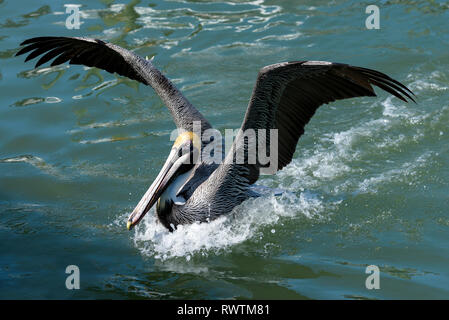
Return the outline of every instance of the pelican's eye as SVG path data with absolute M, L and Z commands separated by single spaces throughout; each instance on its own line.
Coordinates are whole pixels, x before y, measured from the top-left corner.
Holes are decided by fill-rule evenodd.
M 178 153 L 178 157 L 182 157 L 183 155 L 190 154 L 193 152 L 193 143 L 191 141 L 187 141 L 183 146 L 179 148 Z

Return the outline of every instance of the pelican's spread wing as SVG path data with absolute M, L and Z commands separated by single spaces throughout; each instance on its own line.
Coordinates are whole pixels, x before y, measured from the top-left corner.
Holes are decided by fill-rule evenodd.
M 277 165 L 273 173 L 281 169 L 291 162 L 299 138 L 304 132 L 304 128 L 321 105 L 337 100 L 363 96 L 376 96 L 372 85 L 378 86 L 402 100 L 407 102 L 407 98 L 414 101 L 412 92 L 401 83 L 378 71 L 343 64 L 320 61 L 298 61 L 276 64 L 265 67 L 260 70 L 242 125 L 240 133 L 234 141 L 233 148 L 226 156 L 225 162 L 219 166 L 209 180 L 214 189 L 223 189 L 219 191 L 235 198 L 240 192 L 257 180 L 262 166 L 257 158 L 255 164 L 248 163 L 249 158 L 245 152 L 249 149 L 247 137 L 244 133 L 249 129 L 266 129 L 267 145 L 271 143 L 268 132 L 271 129 L 278 129 Z M 243 150 L 245 157 L 245 163 L 238 163 L 235 155 Z M 260 139 L 258 133 L 256 141 Z M 270 150 L 268 145 L 265 150 Z
M 151 86 L 157 93 L 169 109 L 172 114 L 177 127 L 192 131 L 192 121 L 201 121 L 203 130 L 211 127 L 204 117 L 200 114 L 171 82 L 155 68 L 151 62 L 126 49 L 101 40 L 81 37 L 39 37 L 28 39 L 20 44 L 25 46 L 15 56 L 29 53 L 25 61 L 33 59 L 43 54 L 36 64 L 36 68 L 54 58 L 51 67 L 69 61 L 70 64 L 76 64 L 99 68 L 109 72 L 118 74 Z
M 365 96 L 376 96 L 372 84 L 392 94 L 407 103 L 407 98 L 413 101 L 412 92 L 402 84 L 383 73 L 373 70 L 344 64 L 321 61 L 297 61 L 266 66 L 259 72 L 257 80 L 241 129 L 244 131 L 248 129 L 278 129 L 278 171 L 291 162 L 299 138 L 304 132 L 304 128 L 319 107 L 324 104 L 343 99 Z

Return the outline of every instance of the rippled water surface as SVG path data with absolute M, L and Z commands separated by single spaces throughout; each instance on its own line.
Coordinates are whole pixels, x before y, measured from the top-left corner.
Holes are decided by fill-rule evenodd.
M 80 1 L 82 13 L 80 30 L 66 30 L 64 4 L 45 0 L 0 1 L 0 298 L 141 298 L 232 299 L 236 298 L 313 299 L 327 298 L 356 299 L 449 298 L 449 209 L 449 54 L 449 7 L 446 1 L 380 1 L 380 30 L 365 29 L 366 7 L 372 2 L 348 1 L 122 1 Z M 132 81 L 94 68 L 63 65 L 33 69 L 34 63 L 23 63 L 24 57 L 13 57 L 24 38 L 43 35 L 88 36 L 109 41 L 149 57 L 220 130 L 239 127 L 259 69 L 268 64 L 292 60 L 325 60 L 343 62 L 379 70 L 403 82 L 416 93 L 418 104 L 407 104 L 378 89 L 378 98 L 362 98 L 332 103 L 319 109 L 300 140 L 292 163 L 275 176 L 264 176 L 259 183 L 288 190 L 282 197 L 271 196 L 244 202 L 233 214 L 208 224 L 185 226 L 170 234 L 155 219 L 153 210 L 133 232 L 126 231 L 126 218 L 161 168 L 171 146 L 170 133 L 174 127 L 170 115 L 152 89 Z M 81 273 L 81 290 L 65 289 L 65 267 L 77 264 Z M 365 289 L 365 267 L 374 264 L 380 268 L 380 290 Z

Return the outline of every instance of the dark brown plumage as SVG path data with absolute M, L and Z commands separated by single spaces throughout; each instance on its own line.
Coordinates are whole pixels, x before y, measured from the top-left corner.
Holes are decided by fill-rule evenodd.
M 415 102 L 409 89 L 397 81 L 382 73 L 374 70 L 352 66 L 345 64 L 317 61 L 297 61 L 293 62 L 275 64 L 262 68 L 259 73 L 247 111 L 241 129 L 278 129 L 278 144 L 279 148 L 278 171 L 291 162 L 299 138 L 304 132 L 304 128 L 321 105 L 343 99 L 365 96 L 376 96 L 372 85 L 376 85 L 407 103 L 406 97 Z

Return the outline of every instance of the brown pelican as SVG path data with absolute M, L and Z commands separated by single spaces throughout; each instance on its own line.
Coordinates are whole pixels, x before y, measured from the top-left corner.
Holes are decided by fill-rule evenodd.
M 241 163 L 235 161 L 236 154 L 240 151 L 248 149 L 249 143 L 244 134 L 245 130 L 254 129 L 277 129 L 277 163 L 274 171 L 280 170 L 291 162 L 299 138 L 304 132 L 304 128 L 319 107 L 336 100 L 365 96 L 376 96 L 372 84 L 407 102 L 407 98 L 413 101 L 412 92 L 401 83 L 378 71 L 344 64 L 319 61 L 298 61 L 279 63 L 263 67 L 259 72 L 240 131 L 235 140 L 233 146 L 220 164 L 203 161 L 190 161 L 212 142 L 203 140 L 199 135 L 212 127 L 204 117 L 160 71 L 149 61 L 128 50 L 102 40 L 78 37 L 38 37 L 26 40 L 20 45 L 25 45 L 16 55 L 24 54 L 30 52 L 25 61 L 32 59 L 44 54 L 36 64 L 36 68 L 54 58 L 51 67 L 66 62 L 98 68 L 136 80 L 153 88 L 168 108 L 180 133 L 174 144 L 163 168 L 130 215 L 127 224 L 128 230 L 136 225 L 155 204 L 158 218 L 171 232 L 180 224 L 187 224 L 195 222 L 206 222 L 231 211 L 252 195 L 251 186 L 258 180 L 260 172 L 265 166 L 259 158 L 254 162 L 245 161 Z M 194 134 L 194 123 L 200 123 L 201 133 Z M 264 143 L 269 145 L 275 142 L 265 138 Z M 261 141 L 261 136 L 257 135 L 255 139 Z

